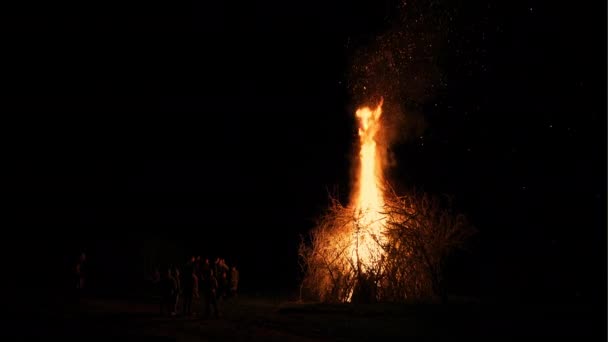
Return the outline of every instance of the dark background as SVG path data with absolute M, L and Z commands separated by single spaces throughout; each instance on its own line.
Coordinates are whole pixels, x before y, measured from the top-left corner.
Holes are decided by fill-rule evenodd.
M 65 262 L 84 249 L 89 254 L 92 283 L 99 289 L 133 290 L 154 262 L 179 260 L 187 255 L 224 256 L 241 267 L 243 291 L 292 291 L 298 282 L 297 249 L 300 234 L 306 234 L 327 203 L 327 193 L 337 188 L 342 199 L 347 198 L 355 133 L 353 113 L 357 106 L 347 85 L 355 52 L 390 27 L 398 2 L 378 1 L 355 5 L 348 1 L 321 2 L 249 4 L 192 2 L 179 5 L 150 1 L 138 3 L 23 6 L 3 12 L 5 33 L 3 72 L 3 153 L 6 223 L 3 228 L 4 259 L 20 276 L 10 277 L 21 286 L 53 287 Z M 452 1 L 441 6 L 451 17 L 437 66 L 445 83 L 421 103 L 426 129 L 393 149 L 398 165 L 390 171 L 394 182 L 437 194 L 453 194 L 458 208 L 468 215 L 479 231 L 466 253 L 456 254 L 447 267 L 450 293 L 502 300 L 525 299 L 588 303 L 604 307 L 606 283 L 606 27 L 604 4 L 561 4 L 546 1 L 478 2 Z

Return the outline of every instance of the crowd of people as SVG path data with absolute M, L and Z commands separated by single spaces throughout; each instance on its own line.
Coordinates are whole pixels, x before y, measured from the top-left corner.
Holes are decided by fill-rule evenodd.
M 160 301 L 160 314 L 175 316 L 179 313 L 188 316 L 198 313 L 208 317 L 212 315 L 219 318 L 220 314 L 219 303 L 227 299 L 237 297 L 239 281 L 239 271 L 234 264 L 231 268 L 223 258 L 217 257 L 213 263 L 206 259 L 192 256 L 185 264 L 178 266 L 172 265 L 156 268 L 151 279 Z M 70 279 L 74 302 L 78 303 L 83 296 L 85 288 L 85 280 L 87 276 L 87 257 L 85 253 L 81 253 L 73 264 Z
M 156 270 L 153 281 L 157 286 L 160 296 L 160 314 L 175 316 L 180 312 L 180 303 L 182 315 L 191 316 L 197 311 L 192 309 L 198 302 L 201 306 L 201 314 L 208 318 L 212 313 L 216 318 L 220 316 L 220 311 L 218 303 L 228 298 L 233 298 L 237 296 L 239 280 L 239 272 L 236 266 L 229 267 L 223 258 L 218 257 L 212 265 L 208 259 L 202 260 L 200 256 L 196 257 L 193 256 L 181 269 L 176 266 L 170 266 L 162 269 L 162 271 Z

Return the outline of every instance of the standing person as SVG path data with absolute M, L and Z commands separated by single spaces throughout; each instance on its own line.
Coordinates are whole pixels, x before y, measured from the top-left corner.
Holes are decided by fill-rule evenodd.
M 175 280 L 175 287 L 176 289 L 173 298 L 173 303 L 174 303 L 173 307 L 172 316 L 176 315 L 178 311 L 178 306 L 180 295 L 182 291 L 181 285 L 181 281 L 179 269 L 175 266 L 173 269 L 173 276 Z
M 206 285 L 209 277 L 210 277 L 211 266 L 207 257 L 202 264 L 201 262 L 200 268 L 198 270 L 198 292 L 201 299 L 201 303 L 203 307 L 206 304 L 204 303 L 205 297 Z
M 85 268 L 86 255 L 85 253 L 81 253 L 74 267 L 74 276 L 75 296 L 75 302 L 79 302 L 83 295 L 85 284 L 86 266 Z
M 221 275 L 218 281 L 218 299 L 220 299 L 221 300 L 225 298 L 228 292 L 228 288 L 229 284 L 228 281 L 227 272 L 226 272 L 222 270 Z
M 193 276 L 192 301 L 195 305 L 196 304 L 200 302 L 200 294 L 199 290 L 200 286 L 199 276 L 194 272 L 193 271 L 192 278 Z
M 226 298 L 229 292 L 229 288 L 230 284 L 229 281 L 230 269 L 226 262 L 224 258 L 220 259 L 220 274 L 218 280 L 220 283 L 220 294 L 221 298 Z
M 239 280 L 239 273 L 236 267 L 236 266 L 233 265 L 231 270 L 230 283 L 230 293 L 231 297 L 237 297 L 237 293 Z
M 171 268 L 166 268 L 164 272 L 161 272 L 161 279 L 159 283 L 161 300 L 160 301 L 160 314 L 164 315 L 165 313 L 172 314 L 174 309 L 175 297 L 177 290 L 177 284 L 174 278 L 171 274 Z
M 218 283 L 216 278 L 212 269 L 210 269 L 208 274 L 204 277 L 203 282 L 203 293 L 204 311 L 206 319 L 210 316 L 210 311 L 213 306 L 214 316 L 218 319 L 220 315 L 217 302 L 217 293 Z
M 182 295 L 183 299 L 183 314 L 187 316 L 191 314 L 192 301 L 194 292 L 195 283 L 194 278 L 196 277 L 195 273 L 194 264 L 194 256 L 193 258 L 188 262 L 184 268 L 184 272 L 182 282 L 182 287 L 183 291 Z
M 193 265 L 195 273 L 200 277 L 200 275 L 202 264 L 201 256 L 197 256 L 194 261 L 194 265 Z

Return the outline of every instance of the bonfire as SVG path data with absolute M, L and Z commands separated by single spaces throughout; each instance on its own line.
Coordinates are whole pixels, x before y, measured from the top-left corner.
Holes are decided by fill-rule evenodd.
M 301 297 L 328 302 L 353 302 L 398 301 L 445 296 L 441 270 L 446 256 L 454 249 L 461 246 L 473 232 L 465 217 L 454 213 L 447 202 L 427 194 L 413 192 L 405 196 L 400 196 L 393 191 L 384 178 L 383 162 L 378 141 L 384 132 L 382 128 L 383 100 L 376 107 L 360 107 L 355 113 L 358 123 L 359 148 L 357 173 L 350 202 L 345 206 L 332 197 L 328 210 L 319 220 L 308 239 L 303 239 L 299 250 L 301 265 L 305 274 L 301 288 Z

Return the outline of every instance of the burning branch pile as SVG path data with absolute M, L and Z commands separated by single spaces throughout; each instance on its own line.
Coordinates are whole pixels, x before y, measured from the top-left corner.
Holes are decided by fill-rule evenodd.
M 475 231 L 464 216 L 454 212 L 449 200 L 445 200 L 422 193 L 415 193 L 405 196 L 400 196 L 390 191 L 385 197 L 384 211 L 377 213 L 386 217 L 383 227 L 383 237 L 371 236 L 371 241 L 365 242 L 378 247 L 378 253 L 372 258 L 363 261 L 356 253 L 361 247 L 353 237 L 368 229 L 372 223 L 364 223 L 361 216 L 353 206 L 345 207 L 332 197 L 330 207 L 310 233 L 308 241 L 301 241 L 299 253 L 300 259 L 305 275 L 302 285 L 302 297 L 327 302 L 364 302 L 387 301 L 395 302 L 445 297 L 442 275 L 442 268 L 448 255 L 462 246 Z
M 397 301 L 408 298 L 419 299 L 439 296 L 444 300 L 446 296 L 442 275 L 442 269 L 447 257 L 457 249 L 462 248 L 475 231 L 464 215 L 455 212 L 449 198 L 434 197 L 425 193 L 413 193 L 406 196 L 399 196 L 392 191 L 387 197 L 387 203 L 385 207 L 387 217 L 386 232 L 388 239 L 391 243 L 386 248 L 385 266 L 387 285 L 382 295 L 384 299 Z
M 354 215 L 354 210 L 343 207 L 337 199 L 332 198 L 329 209 L 318 221 L 316 228 L 309 233 L 309 241 L 302 240 L 299 250 L 300 264 L 306 275 L 302 283 L 302 290 L 306 291 L 306 296 L 322 301 L 333 302 L 345 302 L 350 300 L 356 282 L 355 278 L 357 266 L 356 262 L 350 253 L 352 246 L 351 234 Z

